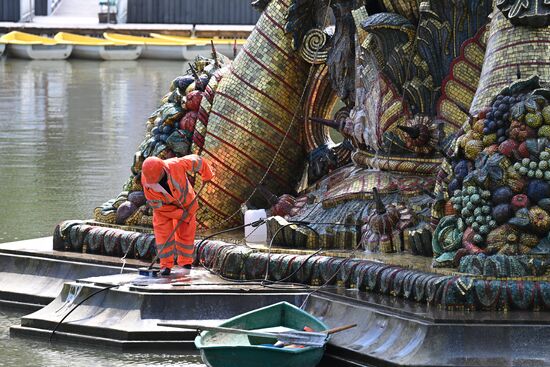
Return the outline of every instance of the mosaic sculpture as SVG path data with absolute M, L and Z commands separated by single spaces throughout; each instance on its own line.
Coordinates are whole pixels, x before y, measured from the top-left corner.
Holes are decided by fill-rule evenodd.
M 284 32 L 284 20 L 289 8 L 284 2 L 272 2 L 264 12 L 243 50 L 229 66 L 218 57 L 217 61 L 205 60 L 210 70 L 196 64 L 195 73 L 204 86 L 197 91 L 194 83 L 187 87 L 187 81 L 193 82 L 192 75 L 180 77 L 173 82 L 171 94 L 158 111 L 149 118 L 148 135 L 152 137 L 143 144 L 135 159 L 132 182 L 127 191 L 139 190 L 139 171 L 141 162 L 150 154 L 167 158 L 173 155 L 184 155 L 187 151 L 200 154 L 211 162 L 217 175 L 202 195 L 202 207 L 197 216 L 201 229 L 231 227 L 241 222 L 241 203 L 256 199 L 251 194 L 257 183 L 264 182 L 276 195 L 293 191 L 303 165 L 302 160 L 303 152 L 300 142 L 298 116 L 300 97 L 308 72 L 308 64 L 291 50 L 291 37 Z M 125 200 L 124 195 L 96 212 L 96 220 L 104 222 L 120 201 Z M 177 150 L 161 140 L 153 147 L 150 142 L 157 139 L 153 125 L 159 125 L 160 138 L 173 134 L 178 146 Z M 177 120 L 179 125 L 175 134 L 170 130 Z M 126 219 L 125 224 L 137 224 Z M 148 218 L 138 223 L 146 224 Z M 277 50 L 273 54 L 265 50 Z
M 295 274 L 295 281 L 321 285 L 335 270 L 342 285 L 448 306 L 476 309 L 548 309 L 550 238 L 550 68 L 547 45 L 550 41 L 550 7 L 545 0 L 420 1 L 416 0 L 259 0 L 252 3 L 263 13 L 242 52 L 231 62 L 216 54 L 193 63 L 189 74 L 175 79 L 161 106 L 147 122 L 147 136 L 135 156 L 130 179 L 122 194 L 95 210 L 96 223 L 67 221 L 55 229 L 56 248 L 146 258 L 154 252 L 151 234 L 135 234 L 134 230 L 150 233 L 150 211 L 145 204 L 139 180 L 140 163 L 150 154 L 166 158 L 195 152 L 210 160 L 218 174 L 201 198 L 202 208 L 197 217 L 203 230 L 214 230 L 236 226 L 242 222 L 241 207 L 266 208 L 272 216 L 267 224 L 273 246 L 344 251 L 353 256 L 347 260 L 330 257 L 301 258 L 282 254 L 268 258 L 257 252 L 215 242 L 202 243 L 194 259 L 234 278 L 260 279 L 266 262 L 270 262 L 271 279 L 282 279 L 305 260 L 304 270 Z M 411 254 L 434 258 L 431 269 L 411 270 L 385 264 Z M 375 262 L 357 259 L 358 254 L 398 253 L 390 260 Z

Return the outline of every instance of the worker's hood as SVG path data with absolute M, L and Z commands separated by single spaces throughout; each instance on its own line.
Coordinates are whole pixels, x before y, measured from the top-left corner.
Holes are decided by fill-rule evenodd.
M 149 184 L 153 184 L 158 183 L 162 176 L 162 173 L 166 171 L 166 166 L 165 162 L 161 159 L 157 157 L 148 157 L 143 163 L 141 176 L 142 182 Z

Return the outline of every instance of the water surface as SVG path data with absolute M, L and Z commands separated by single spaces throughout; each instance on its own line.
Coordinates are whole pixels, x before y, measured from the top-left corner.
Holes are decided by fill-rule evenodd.
M 75 344 L 53 343 L 28 339 L 9 337 L 9 326 L 21 323 L 19 319 L 24 313 L 0 308 L 0 348 L 2 352 L 0 358 L 0 366 L 34 367 L 38 366 L 57 367 L 77 366 L 104 367 L 139 367 L 172 366 L 205 367 L 201 362 L 200 355 L 181 355 L 166 353 L 127 353 L 105 348 L 94 348 Z
M 173 61 L 155 61 L 151 60 L 102 62 L 74 60 L 64 61 L 30 61 L 4 58 L 0 58 L 0 242 L 5 242 L 51 235 L 56 224 L 63 220 L 91 218 L 95 207 L 118 195 L 129 176 L 133 156 L 144 135 L 146 118 L 158 107 L 160 98 L 167 92 L 172 79 L 185 72 L 188 63 Z
M 185 72 L 186 63 L 161 61 L 101 62 L 73 60 L 65 61 L 30 61 L 1 58 L 0 63 L 0 242 L 5 242 L 51 235 L 56 224 L 62 220 L 91 218 L 95 207 L 118 194 L 130 174 L 130 167 L 135 150 L 143 138 L 146 118 L 156 109 L 160 98 L 168 91 L 170 80 Z M 0 366 L 203 366 L 199 356 L 156 353 L 124 353 L 114 350 L 9 337 L 9 326 L 16 324 L 25 313 L 0 309 Z

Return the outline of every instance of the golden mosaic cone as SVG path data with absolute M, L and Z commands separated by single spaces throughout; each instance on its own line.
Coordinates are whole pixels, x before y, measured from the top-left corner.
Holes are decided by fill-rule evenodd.
M 550 27 L 539 28 L 520 26 L 513 26 L 507 18 L 499 11 L 495 11 L 490 27 L 484 64 L 477 91 L 469 112 L 474 115 L 483 108 L 490 105 L 492 99 L 504 88 L 517 80 L 518 67 L 522 78 L 526 78 L 536 74 L 540 76 L 541 80 L 550 80 L 550 63 L 548 59 L 548 44 L 550 40 Z
M 229 72 L 225 74 L 216 91 L 209 118 L 202 155 L 212 163 L 216 175 L 202 196 L 202 205 L 197 217 L 199 223 L 203 228 L 212 229 L 231 227 L 241 222 L 240 207 L 248 198 L 270 168 L 263 183 L 275 194 L 290 193 L 302 174 L 303 151 L 300 136 L 301 98 L 308 75 L 308 65 L 293 51 L 291 35 L 284 32 L 289 5 L 282 1 L 272 1 L 262 15 L 243 49 L 235 59 Z

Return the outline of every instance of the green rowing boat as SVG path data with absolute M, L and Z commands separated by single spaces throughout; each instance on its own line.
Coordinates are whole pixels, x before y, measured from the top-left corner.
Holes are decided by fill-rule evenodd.
M 195 345 L 200 351 L 203 362 L 212 367 L 293 367 L 297 366 L 304 367 L 314 367 L 319 363 L 324 353 L 324 347 L 303 347 L 287 346 L 280 348 L 273 346 L 278 341 L 274 339 L 210 331 L 204 331 L 195 338 Z M 257 309 L 230 319 L 219 325 L 228 328 L 263 331 L 292 329 L 302 331 L 307 327 L 315 331 L 327 330 L 327 326 L 315 317 L 295 306 L 286 302 L 281 302 L 263 308 Z

